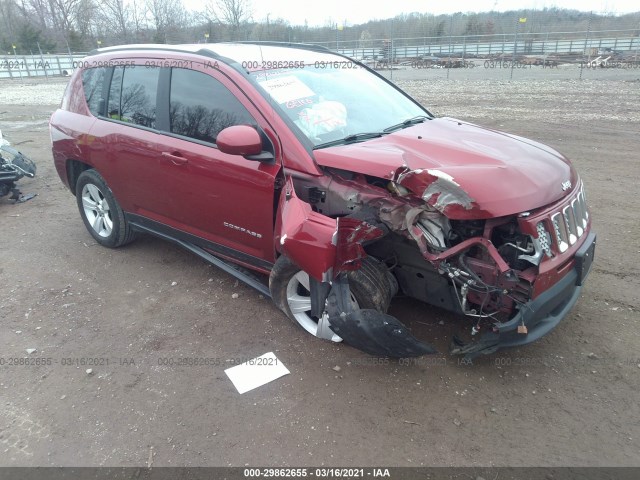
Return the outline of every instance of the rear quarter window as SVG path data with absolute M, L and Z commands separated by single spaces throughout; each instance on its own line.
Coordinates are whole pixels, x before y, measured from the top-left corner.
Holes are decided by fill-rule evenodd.
M 101 109 L 104 107 L 103 91 L 104 81 L 106 72 L 105 68 L 98 67 L 96 68 L 85 69 L 82 73 L 82 80 L 85 99 L 90 112 L 95 116 L 102 115 Z

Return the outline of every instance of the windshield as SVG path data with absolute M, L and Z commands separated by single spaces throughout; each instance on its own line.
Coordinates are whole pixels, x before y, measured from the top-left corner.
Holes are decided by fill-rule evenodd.
M 355 63 L 342 57 L 326 56 L 328 58 L 340 60 L 324 60 L 309 64 L 305 64 L 299 68 L 255 71 L 250 73 L 280 108 L 299 128 L 308 139 L 318 148 L 339 144 L 341 138 L 347 143 L 369 139 L 389 133 L 389 127 L 401 128 L 407 120 L 426 116 L 427 112 L 383 80 Z

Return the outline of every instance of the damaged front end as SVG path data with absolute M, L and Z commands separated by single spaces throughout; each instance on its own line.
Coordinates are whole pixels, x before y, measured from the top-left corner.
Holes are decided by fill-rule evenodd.
M 393 317 L 374 309 L 353 308 L 346 272 L 360 269 L 362 259 L 367 255 L 362 245 L 380 239 L 386 232 L 383 225 L 377 226 L 366 221 L 351 217 L 331 218 L 313 210 L 310 204 L 299 199 L 296 195 L 292 180 L 288 179 L 281 194 L 278 220 L 276 226 L 278 250 L 292 260 L 309 275 L 309 288 L 311 304 L 310 315 L 317 319 L 316 337 L 332 340 L 337 335 L 351 345 L 371 355 L 395 357 L 412 357 L 436 352 L 433 347 L 416 339 L 403 324 Z
M 403 294 L 462 315 L 469 319 L 467 342 L 455 337 L 451 343 L 451 353 L 472 356 L 494 352 L 499 348 L 530 343 L 550 331 L 568 312 L 576 301 L 594 256 L 595 235 L 590 232 L 590 220 L 581 183 L 554 204 L 534 210 L 496 217 L 486 210 L 451 176 L 438 170 L 413 170 L 401 168 L 385 179 L 329 168 L 324 177 L 297 177 L 288 181 L 280 202 L 278 251 L 290 258 L 313 278 L 310 283 L 313 311 L 324 339 L 336 334 L 355 347 L 373 355 L 407 357 L 436 352 L 434 347 L 415 338 L 398 319 L 376 310 L 353 309 L 349 301 L 349 287 L 345 273 L 358 268 L 367 255 L 382 261 L 393 275 Z
M 595 249 L 595 234 L 590 233 L 590 220 L 583 187 L 581 183 L 564 197 L 545 208 L 494 218 L 483 218 L 488 215 L 448 174 L 429 170 L 425 172 L 408 171 L 398 175 L 397 182 L 409 189 L 420 192 L 425 203 L 443 215 L 436 222 L 432 218 L 433 213 L 407 211 L 406 224 L 407 230 L 418 246 L 424 259 L 446 277 L 456 301 L 451 309 L 471 318 L 471 342 L 464 342 L 457 337 L 452 340 L 450 352 L 471 357 L 480 353 L 489 354 L 500 348 L 528 344 L 552 330 L 574 305 L 593 261 Z M 470 220 L 471 213 L 478 220 Z

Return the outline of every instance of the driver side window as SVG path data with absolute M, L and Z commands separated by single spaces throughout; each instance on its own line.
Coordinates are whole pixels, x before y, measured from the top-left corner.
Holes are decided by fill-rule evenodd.
M 239 101 L 224 85 L 214 78 L 204 73 L 198 71 L 180 68 L 173 68 L 171 74 L 169 119 L 171 133 L 210 143 L 215 143 L 218 133 L 229 126 L 245 124 L 256 125 L 255 121 L 249 113 Z

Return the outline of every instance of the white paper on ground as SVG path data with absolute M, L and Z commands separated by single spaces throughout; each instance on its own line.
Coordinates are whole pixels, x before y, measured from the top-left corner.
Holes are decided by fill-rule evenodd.
M 283 365 L 273 352 L 268 353 L 250 360 L 242 364 L 226 369 L 225 372 L 232 382 L 240 394 L 242 394 L 290 373 L 288 369 Z

